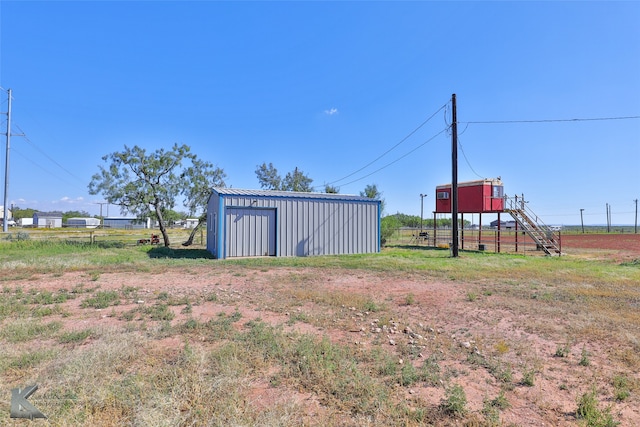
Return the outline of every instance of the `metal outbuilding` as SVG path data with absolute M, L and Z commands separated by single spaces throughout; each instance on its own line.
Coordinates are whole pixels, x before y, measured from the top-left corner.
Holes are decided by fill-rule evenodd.
M 63 216 L 62 212 L 35 212 L 33 215 L 33 223 L 36 227 L 40 228 L 44 227 L 49 228 L 57 228 L 62 227 L 62 220 Z
M 127 229 L 147 229 L 151 228 L 151 220 L 148 218 L 145 220 L 134 217 L 107 217 L 103 219 L 103 224 L 102 224 L 104 228 Z
M 100 219 L 96 218 L 86 217 L 79 217 L 77 218 L 68 218 L 66 224 L 67 227 L 72 228 L 95 228 L 100 227 L 101 223 Z
M 380 251 L 380 201 L 360 196 L 320 193 L 287 192 L 264 190 L 247 190 L 224 188 L 214 188 L 209 199 L 207 209 L 207 248 L 216 258 L 270 256 L 303 256 L 372 253 Z

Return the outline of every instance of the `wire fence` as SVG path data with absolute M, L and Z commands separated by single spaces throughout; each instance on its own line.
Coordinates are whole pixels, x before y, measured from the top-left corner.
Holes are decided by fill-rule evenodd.
M 545 254 L 534 240 L 525 232 L 521 230 L 505 229 L 475 229 L 459 229 L 458 247 L 462 250 L 472 250 L 497 252 L 528 253 L 538 253 Z M 386 244 L 424 246 L 442 248 L 450 248 L 452 244 L 452 230 L 448 228 L 427 228 L 397 228 L 387 240 Z
M 6 233 L 0 232 L 0 241 L 26 240 L 61 241 L 83 243 L 117 242 L 128 245 L 163 244 L 163 238 L 159 229 L 136 229 L 132 230 L 118 229 L 105 229 L 95 228 L 89 229 L 75 228 L 71 229 L 21 228 L 15 228 Z M 192 230 L 190 229 L 175 228 L 166 230 L 172 244 L 180 244 L 187 240 Z M 193 243 L 195 245 L 206 245 L 206 227 L 201 227 L 196 233 Z

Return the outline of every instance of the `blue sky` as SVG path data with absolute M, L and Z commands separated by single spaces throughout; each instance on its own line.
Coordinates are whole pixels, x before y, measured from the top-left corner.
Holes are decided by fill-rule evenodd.
M 227 185 L 237 188 L 260 188 L 254 172 L 258 164 L 272 162 L 283 175 L 297 167 L 310 176 L 320 192 L 330 182 L 346 194 L 357 194 L 369 184 L 376 184 L 386 201 L 386 213 L 420 214 L 420 193 L 425 193 L 425 217 L 434 209 L 434 188 L 451 181 L 451 138 L 446 129 L 451 120 L 451 94 L 457 94 L 459 142 L 459 181 L 501 176 L 508 195 L 524 194 L 530 206 L 547 224 L 579 224 L 583 208 L 585 224 L 606 224 L 606 204 L 611 205 L 613 224 L 634 224 L 635 200 L 640 198 L 640 119 L 481 124 L 467 122 L 614 118 L 640 115 L 640 2 L 382 2 L 46 1 L 0 1 L 0 87 L 13 90 L 12 133 L 27 135 L 11 137 L 9 203 L 42 210 L 84 210 L 97 215 L 102 197 L 89 195 L 86 187 L 105 155 L 136 144 L 150 150 L 185 143 L 200 157 L 225 169 Z M 6 112 L 7 103 L 4 92 L 0 94 L 0 111 Z M 436 112 L 435 116 L 404 141 L 406 137 Z M 110 215 L 119 214 L 117 207 L 110 206 Z M 0 116 L 3 133 L 7 116 Z M 357 174 L 350 174 L 381 157 Z M 4 168 L 4 143 L 0 156 Z

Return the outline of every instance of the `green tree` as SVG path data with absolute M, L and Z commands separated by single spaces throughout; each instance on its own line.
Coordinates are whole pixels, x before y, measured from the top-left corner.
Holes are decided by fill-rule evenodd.
M 179 212 L 172 209 L 164 209 L 162 213 L 162 217 L 164 220 L 166 226 L 172 226 L 176 222 L 182 219 L 186 218 L 185 214 Z M 152 220 L 158 220 L 158 219 L 154 211 L 149 215 Z
M 123 152 L 116 152 L 106 155 L 102 159 L 108 166 L 99 166 L 100 171 L 93 176 L 89 186 L 89 191 L 91 195 L 101 194 L 109 204 L 119 205 L 122 211 L 127 211 L 141 218 L 154 215 L 158 222 L 165 246 L 170 246 L 170 241 L 166 229 L 164 214 L 175 207 L 177 197 L 182 194 L 190 201 L 193 196 L 190 179 L 193 173 L 206 171 L 208 175 L 218 176 L 221 181 L 225 173 L 208 162 L 200 162 L 187 145 L 174 144 L 171 150 L 158 149 L 150 153 L 138 146 L 131 147 L 125 146 Z M 191 161 L 191 166 L 198 164 L 191 172 L 181 164 L 185 161 Z
M 376 184 L 370 184 L 365 187 L 364 191 L 360 191 L 360 196 L 378 200 L 380 200 L 380 210 L 382 214 L 385 209 L 385 202 L 382 196 L 382 192 L 379 191 Z
M 325 193 L 330 194 L 338 194 L 339 192 L 339 188 L 337 187 L 326 184 L 325 187 Z
M 26 208 L 23 209 L 16 206 L 15 205 L 11 211 L 13 220 L 16 220 L 24 218 L 32 218 L 34 213 L 38 212 L 37 211 L 36 209 Z
M 293 172 L 288 172 L 283 180 L 280 175 L 272 163 L 264 164 L 257 166 L 255 173 L 262 189 L 282 191 L 307 192 L 313 191 L 312 190 L 311 184 L 313 180 L 296 167 Z
M 206 207 L 213 187 L 225 187 L 224 179 L 226 176 L 222 170 L 207 162 L 202 161 L 198 159 L 192 159 L 191 165 L 184 170 L 180 178 L 190 184 L 182 193 L 184 197 L 183 203 L 189 210 L 188 214 L 193 217 L 197 215 L 198 222 L 191 232 L 188 239 L 183 244 L 185 247 L 191 245 L 197 232 L 206 221 Z
M 283 181 L 282 186 L 284 191 L 305 192 L 311 192 L 312 190 L 311 183 L 314 181 L 306 175 L 300 170 L 296 167 L 292 172 L 287 173 Z
M 66 223 L 69 218 L 87 218 L 92 216 L 87 212 L 85 211 L 67 211 L 63 213 L 62 219 L 63 223 Z
M 261 165 L 257 166 L 255 173 L 262 189 L 273 190 L 282 190 L 282 179 L 279 174 L 277 170 L 272 163 L 268 164 L 264 163 Z
M 381 244 L 385 245 L 387 240 L 393 235 L 393 233 L 401 227 L 401 223 L 400 222 L 395 215 L 392 215 L 381 218 Z

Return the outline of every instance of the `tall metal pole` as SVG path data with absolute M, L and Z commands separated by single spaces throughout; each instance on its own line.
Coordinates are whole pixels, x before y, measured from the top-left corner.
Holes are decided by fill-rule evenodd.
M 584 209 L 582 207 L 580 210 L 581 220 L 582 235 L 583 233 L 584 235 L 584 228 L 583 217 L 583 213 Z
M 421 234 L 423 231 L 423 201 L 426 194 L 420 194 L 421 200 L 421 215 L 420 230 Z
M 637 234 L 638 216 L 638 199 L 636 199 L 634 200 L 635 204 L 635 218 L 634 233 Z
M 456 94 L 452 94 L 452 172 L 452 249 L 451 253 L 452 257 L 458 257 L 458 205 L 457 154 L 457 117 Z
M 7 206 L 8 200 L 9 178 L 9 165 L 11 128 L 11 98 L 12 90 L 8 88 L 8 99 L 7 120 L 6 141 L 5 176 L 4 189 L 3 212 L 3 232 L 6 233 L 8 232 L 8 211 Z

